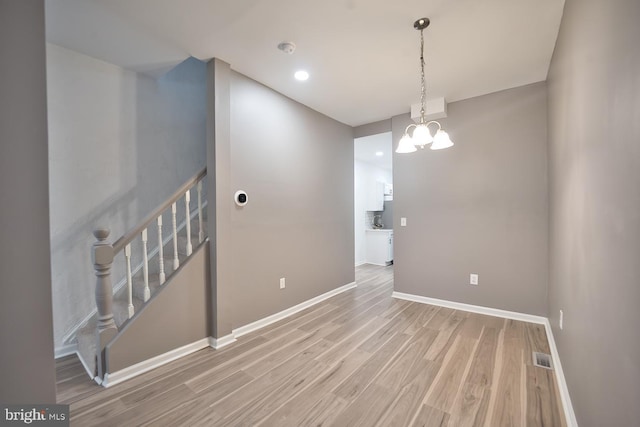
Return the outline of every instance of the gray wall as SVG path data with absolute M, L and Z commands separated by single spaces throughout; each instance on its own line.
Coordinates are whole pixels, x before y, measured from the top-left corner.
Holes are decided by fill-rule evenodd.
M 444 151 L 425 150 L 403 155 L 394 153 L 394 266 L 396 291 L 435 298 L 538 315 L 547 315 L 548 251 L 548 211 L 546 127 L 546 84 L 542 82 L 449 104 L 447 118 L 440 121 L 456 145 Z M 392 117 L 394 148 L 410 120 L 408 115 Z M 469 273 L 479 273 L 479 286 L 469 286 Z M 407 227 L 400 227 L 400 217 L 407 217 Z
M 91 231 L 99 225 L 111 228 L 111 239 L 115 240 L 144 217 L 183 183 L 205 165 L 205 130 L 206 123 L 205 64 L 191 57 L 157 80 L 49 43 L 47 47 L 47 66 L 50 167 L 51 245 L 54 313 L 54 338 L 57 347 L 61 346 L 63 337 L 95 308 L 94 295 L 95 278 L 90 259 L 90 247 L 94 240 Z M 124 277 L 122 255 L 118 255 L 114 267 L 114 284 Z M 136 239 L 132 249 L 134 267 L 139 263 L 141 250 Z M 155 229 L 151 230 L 150 248 L 155 247 Z M 164 231 L 168 236 L 170 220 L 166 215 Z
M 558 40 L 549 73 L 550 239 L 550 319 L 579 426 L 637 426 L 640 415 L 640 281 L 640 51 L 640 1 L 567 0 Z M 559 309 L 564 310 L 564 330 L 558 328 Z
M 226 220 L 229 228 L 226 239 L 217 244 L 229 244 L 226 268 L 230 279 L 225 283 L 217 283 L 231 291 L 233 329 L 237 328 L 354 281 L 353 168 L 353 139 L 352 128 L 324 116 L 238 73 L 232 72 L 230 79 L 230 152 L 227 158 L 216 158 L 216 167 L 228 169 L 230 188 L 216 188 L 224 192 L 217 202 L 216 208 L 230 215 Z M 239 188 L 248 192 L 249 204 L 238 209 L 233 203 L 233 195 Z M 280 277 L 286 277 L 286 289 L 279 290 Z
M 208 319 L 210 315 L 208 307 L 209 257 L 209 244 L 205 243 L 199 247 L 180 269 L 180 273 L 172 277 L 165 283 L 163 291 L 156 294 L 150 302 L 137 315 L 134 321 L 123 328 L 121 332 L 107 347 L 107 356 L 108 372 L 114 372 L 208 337 L 209 336 Z
M 0 182 L 0 293 L 0 399 L 1 403 L 55 403 L 55 374 L 53 358 L 51 288 L 49 242 L 47 136 L 44 6 L 42 0 L 24 1 L 0 0 Z
M 390 132 L 392 124 L 390 119 L 380 121 L 362 125 L 353 128 L 353 137 L 357 138 L 375 135 L 383 133 Z

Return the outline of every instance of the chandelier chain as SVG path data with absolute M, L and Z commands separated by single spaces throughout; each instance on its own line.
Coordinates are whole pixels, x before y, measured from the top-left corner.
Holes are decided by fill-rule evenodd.
M 421 68 L 421 113 L 420 122 L 424 123 L 425 119 L 426 99 L 426 94 L 425 71 L 424 48 L 424 42 L 423 29 L 420 30 L 421 46 L 420 56 Z

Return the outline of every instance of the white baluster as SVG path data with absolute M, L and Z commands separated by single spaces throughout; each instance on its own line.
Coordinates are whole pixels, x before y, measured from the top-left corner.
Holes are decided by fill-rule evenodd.
M 191 233 L 190 214 L 190 190 L 187 190 L 185 194 L 185 204 L 186 226 L 187 241 L 186 248 L 186 253 L 189 257 L 192 253 Z
M 132 301 L 132 284 L 131 261 L 131 245 L 127 244 L 124 250 L 126 262 L 127 283 L 128 293 L 128 314 L 130 319 L 134 314 L 134 307 Z
M 173 234 L 173 253 L 174 251 L 173 268 L 175 272 L 179 267 L 178 249 L 177 234 L 176 212 L 177 213 L 176 203 L 174 202 L 171 207 L 172 216 Z
M 198 213 L 199 235 L 199 243 L 202 243 L 204 239 L 203 221 L 202 214 L 202 181 L 199 181 L 197 185 L 198 205 Z
M 163 240 L 162 235 L 162 214 L 157 219 L 158 240 L 159 250 L 159 282 L 162 286 L 166 279 L 164 268 Z
M 147 229 L 144 229 L 141 236 L 142 240 L 143 254 L 143 269 L 144 287 L 144 291 L 143 298 L 145 302 L 149 300 L 150 296 L 148 264 L 147 242 L 148 240 L 147 233 Z

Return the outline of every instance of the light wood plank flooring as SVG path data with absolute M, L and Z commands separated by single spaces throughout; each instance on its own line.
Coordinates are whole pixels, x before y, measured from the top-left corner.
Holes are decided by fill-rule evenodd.
M 363 266 L 356 270 L 357 288 L 336 296 L 282 321 L 243 337 L 222 350 L 205 349 L 106 390 L 93 384 L 87 377 L 75 356 L 59 360 L 57 364 L 59 403 L 70 403 L 71 425 L 148 426 L 356 426 L 565 426 L 554 372 L 532 365 L 531 351 L 550 352 L 543 326 L 399 300 L 391 298 L 393 275 L 392 267 Z

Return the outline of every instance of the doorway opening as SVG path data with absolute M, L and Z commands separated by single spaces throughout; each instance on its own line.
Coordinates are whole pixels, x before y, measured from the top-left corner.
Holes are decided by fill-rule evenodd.
M 369 264 L 383 266 L 393 265 L 393 179 L 392 160 L 393 148 L 391 131 L 383 133 L 354 139 L 354 197 L 355 265 Z

